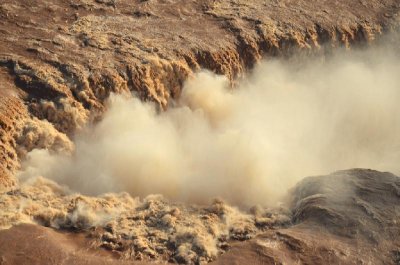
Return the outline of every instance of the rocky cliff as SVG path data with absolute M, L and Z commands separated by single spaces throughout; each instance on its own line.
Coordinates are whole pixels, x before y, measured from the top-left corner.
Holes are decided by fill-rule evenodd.
M 104 109 L 104 102 L 110 93 L 134 92 L 143 100 L 156 101 L 162 110 L 180 96 L 183 81 L 196 70 L 205 68 L 227 76 L 233 82 L 262 58 L 289 55 L 293 50 L 312 51 L 323 51 L 340 46 L 348 47 L 352 45 L 371 42 L 383 32 L 392 30 L 396 24 L 400 5 L 396 0 L 352 1 L 262 1 L 217 1 L 213 0 L 195 1 L 174 0 L 170 1 L 153 0 L 143 1 L 108 0 L 26 1 L 4 0 L 0 5 L 0 69 L 1 107 L 0 118 L 1 154 L 0 187 L 7 190 L 17 184 L 14 174 L 25 154 L 34 148 L 47 148 L 56 152 L 72 150 L 71 137 L 88 122 L 98 119 Z

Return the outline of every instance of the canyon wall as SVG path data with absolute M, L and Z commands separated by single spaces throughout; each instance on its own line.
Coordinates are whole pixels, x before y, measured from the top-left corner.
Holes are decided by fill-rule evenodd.
M 142 100 L 156 102 L 160 110 L 166 109 L 180 96 L 183 82 L 195 72 L 202 68 L 227 76 L 232 84 L 263 58 L 289 55 L 296 51 L 302 53 L 325 53 L 336 47 L 349 48 L 353 45 L 367 45 L 377 39 L 382 33 L 395 30 L 397 23 L 400 4 L 394 0 L 354 1 L 272 1 L 160 0 L 77 0 L 25 1 L 5 0 L 0 3 L 0 139 L 0 184 L 1 190 L 6 191 L 18 184 L 14 174 L 27 153 L 35 148 L 44 148 L 56 152 L 72 152 L 74 134 L 90 122 L 99 120 L 105 108 L 104 102 L 110 94 L 132 92 Z

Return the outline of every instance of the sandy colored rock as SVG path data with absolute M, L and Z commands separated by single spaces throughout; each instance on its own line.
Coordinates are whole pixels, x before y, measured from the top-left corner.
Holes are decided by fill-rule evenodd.
M 183 1 L 179 0 L 169 1 L 96 1 L 92 0 L 44 1 L 24 1 L 4 0 L 0 5 L 0 79 L 3 91 L 9 91 L 18 96 L 12 101 L 2 96 L 2 105 L 8 107 L 0 114 L 7 117 L 0 119 L 4 123 L 14 123 L 20 119 L 46 119 L 62 134 L 70 137 L 86 123 L 97 119 L 104 110 L 104 101 L 111 92 L 120 93 L 131 91 L 144 100 L 156 101 L 161 108 L 166 108 L 174 98 L 179 97 L 183 83 L 196 69 L 205 68 L 227 76 L 233 81 L 263 57 L 291 54 L 292 50 L 314 51 L 373 41 L 379 35 L 396 27 L 399 4 L 396 0 L 368 1 L 341 1 L 333 3 L 322 1 L 238 1 Z M 2 141 L 2 187 L 10 187 L 15 181 L 12 176 L 20 160 L 15 154 L 14 133 L 15 125 L 4 125 L 1 134 L 11 139 Z
M 106 252 L 101 250 L 89 250 L 90 246 L 84 236 L 79 234 L 68 234 L 55 231 L 51 229 L 39 226 L 24 224 L 2 232 L 0 243 L 0 260 L 4 265 L 21 264 L 60 264 L 64 263 L 69 264 L 84 264 L 86 265 L 93 264 L 109 265 L 107 264 L 136 265 L 144 265 L 147 263 L 138 262 L 120 261 L 116 260 L 113 256 Z M 10 242 L 11 237 L 13 239 L 11 244 Z M 18 249 L 18 252 L 13 252 Z

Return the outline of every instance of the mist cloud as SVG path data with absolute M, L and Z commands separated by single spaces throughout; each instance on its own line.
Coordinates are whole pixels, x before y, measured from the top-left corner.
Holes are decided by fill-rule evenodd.
M 269 60 L 258 65 L 249 77 L 241 81 L 237 88 L 230 89 L 227 79 L 202 70 L 186 83 L 179 102 L 165 112 L 158 113 L 152 103 L 144 103 L 133 97 L 112 95 L 108 103 L 108 110 L 101 122 L 88 128 L 75 138 L 75 150 L 72 155 L 52 155 L 46 150 L 34 150 L 29 153 L 20 173 L 20 179 L 42 176 L 67 185 L 72 189 L 87 194 L 99 194 L 109 192 L 127 191 L 136 196 L 160 193 L 172 199 L 194 202 L 204 202 L 218 196 L 236 204 L 268 204 L 276 202 L 285 192 L 301 178 L 310 175 L 325 174 L 335 170 L 358 167 L 369 168 L 399 173 L 400 143 L 400 110 L 398 103 L 400 92 L 400 64 L 396 56 L 387 51 L 370 50 L 365 51 L 339 53 L 330 57 L 287 61 Z

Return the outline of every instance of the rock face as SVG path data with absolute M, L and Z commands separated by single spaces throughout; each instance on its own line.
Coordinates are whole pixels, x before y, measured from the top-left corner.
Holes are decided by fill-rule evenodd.
M 398 236 L 400 232 L 399 219 L 399 197 L 400 178 L 389 173 L 385 173 L 369 170 L 354 169 L 347 171 L 340 171 L 327 176 L 306 178 L 294 188 L 291 200 L 292 224 L 287 228 L 268 231 L 247 242 L 237 245 L 227 254 L 221 257 L 215 264 L 242 264 L 248 259 L 254 259 L 263 264 L 294 264 L 298 261 L 302 264 L 399 264 L 399 252 L 400 242 Z M 237 263 L 232 263 L 233 259 Z
M 156 101 L 161 108 L 166 108 L 179 96 L 184 80 L 196 70 L 205 68 L 227 76 L 233 81 L 263 57 L 289 54 L 293 49 L 306 51 L 321 50 L 371 41 L 383 32 L 391 30 L 396 24 L 400 4 L 395 0 L 353 1 L 290 1 L 217 1 L 151 0 L 145 1 L 111 0 L 25 1 L 5 0 L 0 3 L 0 90 L 1 153 L 0 188 L 7 191 L 16 184 L 14 174 L 25 154 L 34 148 L 46 148 L 56 151 L 71 150 L 70 138 L 86 123 L 97 119 L 104 109 L 104 102 L 110 93 L 135 92 L 141 99 Z
M 194 210 L 180 206 L 169 205 L 153 197 L 135 208 L 123 213 L 103 227 L 92 218 L 75 213 L 70 201 L 70 212 L 56 212 L 57 205 L 50 206 L 46 209 L 31 205 L 30 211 L 23 211 L 19 214 L 31 214 L 33 218 L 47 220 L 49 226 L 53 226 L 56 221 L 60 226 L 80 228 L 81 234 L 62 234 L 47 228 L 23 225 L 0 231 L 0 260 L 5 264 L 54 264 L 54 261 L 64 260 L 79 264 L 90 264 L 90 260 L 95 260 L 94 264 L 109 264 L 109 258 L 97 248 L 91 252 L 86 251 L 89 245 L 102 247 L 110 250 L 118 257 L 131 259 L 131 255 L 145 259 L 167 260 L 182 263 L 197 264 L 214 259 L 214 264 L 399 264 L 400 242 L 399 236 L 400 232 L 400 178 L 391 174 L 368 170 L 355 169 L 337 172 L 327 176 L 310 177 L 303 180 L 288 194 L 288 211 L 280 213 L 286 216 L 287 220 L 270 211 L 262 213 L 256 209 L 249 216 L 241 215 L 219 201 L 207 208 Z M 38 202 L 45 201 L 36 198 L 44 195 L 37 193 L 32 189 L 22 189 L 21 194 Z M 118 199 L 104 198 L 92 203 L 109 208 L 113 202 L 117 205 Z M 67 198 L 59 196 L 58 204 L 61 208 Z M 89 203 L 89 198 L 74 198 L 78 201 Z M 212 251 L 226 253 L 219 257 L 213 256 Z M 125 261 L 116 261 L 112 264 L 132 264 Z M 7 201 L 6 196 L 18 196 L 18 194 L 1 196 L 2 201 Z M 224 227 L 224 222 L 230 222 L 231 227 Z M 51 246 L 51 253 L 42 253 Z M 218 235 L 218 231 L 228 230 L 228 235 L 222 232 Z M 50 205 L 54 201 L 48 197 Z M 124 227 L 128 221 L 132 224 Z M 99 259 L 100 253 L 105 258 Z M 128 199 L 120 199 L 120 203 Z

